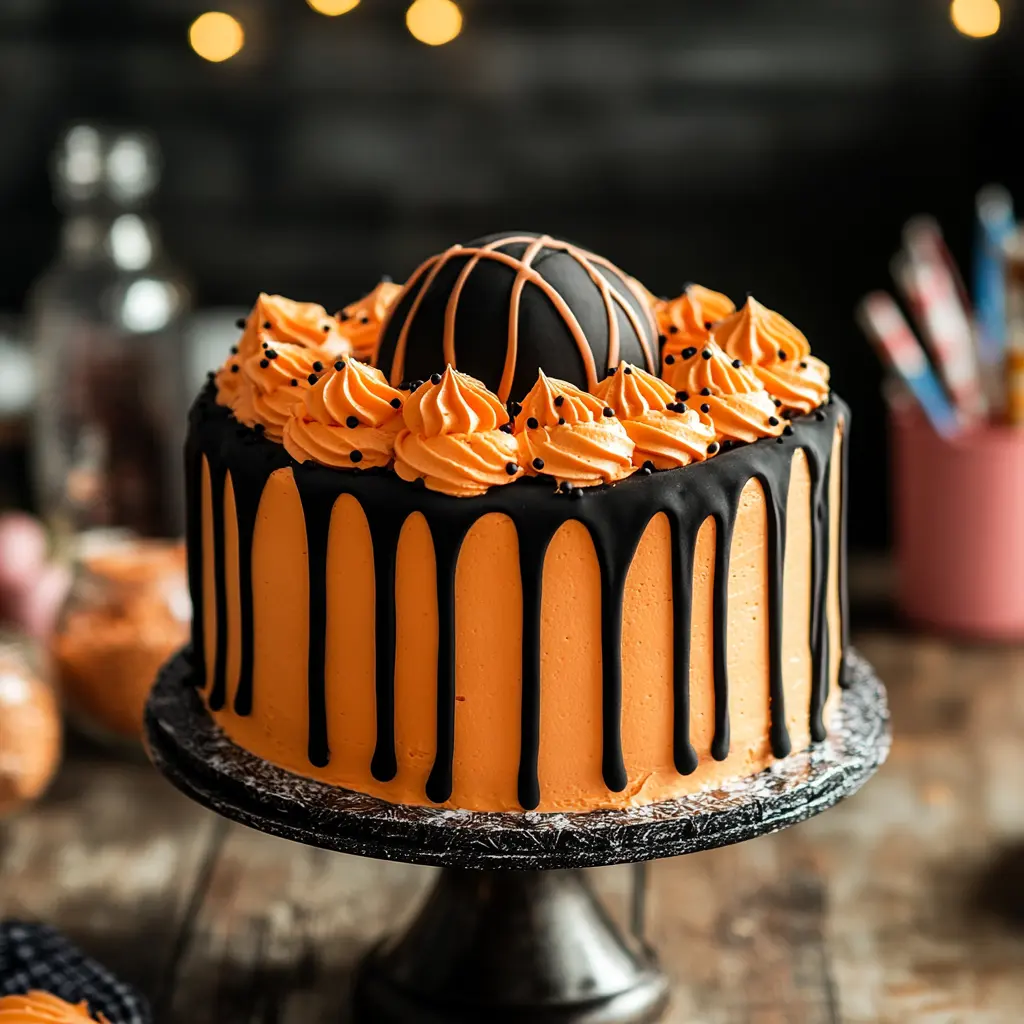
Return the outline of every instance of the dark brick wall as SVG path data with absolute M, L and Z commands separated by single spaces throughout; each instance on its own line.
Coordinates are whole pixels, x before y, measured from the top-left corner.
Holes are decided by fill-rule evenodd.
M 880 471 L 881 419 L 877 367 L 851 320 L 852 305 L 867 288 L 885 282 L 887 261 L 905 216 L 926 208 L 939 214 L 957 252 L 967 259 L 973 189 L 991 176 L 1020 186 L 1010 126 L 1022 95 L 1019 61 L 1024 16 L 1005 0 L 1005 29 L 994 41 L 967 41 L 953 32 L 942 0 L 463 0 L 467 29 L 456 43 L 434 50 L 414 42 L 405 31 L 401 0 L 364 0 L 355 12 L 337 19 L 319 17 L 301 0 L 219 0 L 208 5 L 238 13 L 248 28 L 248 44 L 238 58 L 217 67 L 198 60 L 184 43 L 187 25 L 205 6 L 193 0 L 0 0 L 0 211 L 4 225 L 0 309 L 19 308 L 28 284 L 49 257 L 57 225 L 44 174 L 48 150 L 62 123 L 80 115 L 148 124 L 158 133 L 166 155 L 165 181 L 157 206 L 168 246 L 197 283 L 200 301 L 244 303 L 261 287 L 340 305 L 385 270 L 400 277 L 426 254 L 457 239 L 504 227 L 537 228 L 574 237 L 608 254 L 661 292 L 694 278 L 739 295 L 749 289 L 804 327 L 858 413 L 854 471 L 861 492 Z M 883 504 L 874 501 L 855 511 L 855 540 L 877 542 L 883 535 Z

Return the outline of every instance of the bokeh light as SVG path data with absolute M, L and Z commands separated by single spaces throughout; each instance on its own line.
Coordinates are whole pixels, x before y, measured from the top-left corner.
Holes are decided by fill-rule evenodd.
M 308 5 L 315 11 L 322 14 L 333 17 L 347 13 L 359 6 L 360 0 L 307 0 Z
M 950 11 L 952 21 L 957 30 L 967 37 L 982 38 L 992 36 L 999 30 L 1001 22 L 1001 12 L 998 0 L 953 0 Z
M 192 48 L 203 59 L 213 62 L 222 62 L 234 56 L 242 49 L 245 39 L 244 29 L 239 21 L 228 13 L 212 11 L 200 15 L 191 25 L 189 31 L 189 41 Z
M 453 0 L 416 0 L 408 9 L 406 15 L 406 24 L 411 34 L 419 41 L 432 46 L 440 46 L 453 40 L 461 33 L 463 22 L 462 12 Z

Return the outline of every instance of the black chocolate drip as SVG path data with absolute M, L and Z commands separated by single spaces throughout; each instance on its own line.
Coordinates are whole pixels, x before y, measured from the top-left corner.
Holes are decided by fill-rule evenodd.
M 373 545 L 375 587 L 376 743 L 370 770 L 375 778 L 385 782 L 396 776 L 394 682 L 396 553 L 403 523 L 416 511 L 426 516 L 435 549 L 438 621 L 436 755 L 425 792 L 432 801 L 445 802 L 452 795 L 455 746 L 455 579 L 460 545 L 475 522 L 490 512 L 511 517 L 518 534 L 523 609 L 521 731 L 518 797 L 523 809 L 534 809 L 542 800 L 538 768 L 541 705 L 540 670 L 543 563 L 550 540 L 567 521 L 578 520 L 592 536 L 601 573 L 602 647 L 603 778 L 610 791 L 619 792 L 628 784 L 621 739 L 621 625 L 625 583 L 634 552 L 653 516 L 665 513 L 671 529 L 674 621 L 674 761 L 681 775 L 695 771 L 698 757 L 690 741 L 690 635 L 695 542 L 701 525 L 710 517 L 716 524 L 713 643 L 715 718 L 712 756 L 721 761 L 729 754 L 728 613 L 729 559 L 741 494 L 751 479 L 759 480 L 767 506 L 771 741 L 774 756 L 784 757 L 790 749 L 783 695 L 782 639 L 786 512 L 793 452 L 806 452 L 812 491 L 811 732 L 816 742 L 824 738 L 823 712 L 829 689 L 828 577 L 829 573 L 829 486 L 833 440 L 838 423 L 849 424 L 849 409 L 836 399 L 815 415 L 796 418 L 793 435 L 742 446 L 685 469 L 633 477 L 616 485 L 567 495 L 554 493 L 549 480 L 523 480 L 472 499 L 454 498 L 409 485 L 388 471 L 343 472 L 311 464 L 295 465 L 280 445 L 240 428 L 214 401 L 212 387 L 204 391 L 193 410 L 187 453 L 189 509 L 189 577 L 195 609 L 193 644 L 197 666 L 203 658 L 201 472 L 204 453 L 210 465 L 213 500 L 213 550 L 217 631 L 210 707 L 220 709 L 226 702 L 227 597 L 224 581 L 223 487 L 227 471 L 231 471 L 238 519 L 242 653 L 233 709 L 243 715 L 252 712 L 252 636 L 251 547 L 257 509 L 267 478 L 275 469 L 292 466 L 305 518 L 309 558 L 308 729 L 310 762 L 321 767 L 329 761 L 325 676 L 326 644 L 326 564 L 332 509 L 342 493 L 354 496 L 366 514 Z M 840 582 L 845 585 L 845 566 L 839 564 Z M 842 516 L 845 529 L 845 471 Z M 846 604 L 842 603 L 845 647 Z

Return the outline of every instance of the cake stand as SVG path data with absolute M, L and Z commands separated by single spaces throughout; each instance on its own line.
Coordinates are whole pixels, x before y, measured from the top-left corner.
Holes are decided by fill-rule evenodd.
M 403 934 L 386 939 L 366 956 L 355 975 L 354 1019 L 361 1024 L 640 1024 L 658 1020 L 668 1001 L 668 982 L 642 936 L 644 884 L 641 872 L 635 881 L 631 936 L 617 929 L 589 888 L 580 868 L 643 862 L 745 841 L 793 825 L 825 810 L 860 788 L 885 760 L 890 740 L 885 690 L 867 662 L 852 650 L 845 658 L 845 685 L 829 741 L 811 750 L 793 754 L 754 777 L 724 788 L 641 808 L 573 814 L 482 813 L 396 805 L 310 780 L 271 766 L 233 744 L 211 720 L 191 683 L 191 661 L 184 651 L 164 666 L 148 701 L 145 724 L 149 753 L 156 766 L 184 793 L 218 813 L 259 830 L 313 846 L 358 855 L 443 868 L 420 913 Z

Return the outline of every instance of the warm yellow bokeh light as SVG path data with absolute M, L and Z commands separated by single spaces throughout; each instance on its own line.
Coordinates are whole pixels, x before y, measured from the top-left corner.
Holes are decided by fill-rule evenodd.
M 953 0 L 950 12 L 953 23 L 957 30 L 968 37 L 982 38 L 994 35 L 999 30 L 1001 22 L 1001 12 L 998 0 Z
M 462 13 L 454 0 L 416 0 L 408 9 L 406 15 L 406 24 L 411 34 L 418 40 L 428 45 L 437 46 L 450 42 L 461 33 L 463 21 Z
M 215 62 L 222 62 L 234 56 L 242 49 L 245 39 L 244 29 L 239 21 L 227 13 L 211 11 L 200 15 L 192 24 L 189 31 L 190 45 L 199 56 L 208 61 Z
M 308 5 L 316 12 L 332 17 L 344 14 L 349 12 L 358 6 L 361 0 L 307 0 Z

